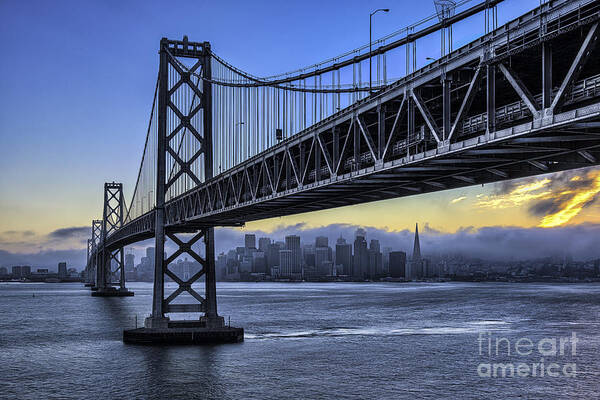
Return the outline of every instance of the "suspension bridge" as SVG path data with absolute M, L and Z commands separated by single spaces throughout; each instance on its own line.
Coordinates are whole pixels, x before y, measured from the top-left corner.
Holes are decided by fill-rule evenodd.
M 155 264 L 152 312 L 142 328 L 123 332 L 126 343 L 230 341 L 243 340 L 243 329 L 227 327 L 217 311 L 215 276 L 214 227 L 240 226 L 249 221 L 288 215 L 597 165 L 600 159 L 600 66 L 597 45 L 600 0 L 552 0 L 501 26 L 497 26 L 498 7 L 509 6 L 510 1 L 490 0 L 470 6 L 466 0 L 372 43 L 316 64 L 276 76 L 258 77 L 233 66 L 214 53 L 209 42 L 162 39 L 160 43 L 158 76 L 141 164 L 131 200 L 126 204 L 121 183 L 105 183 L 103 218 L 92 222 L 92 237 L 88 242 L 87 280 L 96 296 L 134 295 L 125 286 L 123 247 L 142 240 L 155 239 Z M 453 27 L 465 20 L 483 21 L 483 34 L 464 46 L 453 48 Z M 440 57 L 419 67 L 417 45 L 438 34 L 440 38 Z M 173 272 L 169 265 L 186 253 L 203 267 L 187 280 Z M 194 322 L 170 319 L 190 313 L 201 315 Z M 165 290 L 165 276 L 178 286 L 169 294 Z M 204 278 L 204 293 L 200 294 L 192 285 Z

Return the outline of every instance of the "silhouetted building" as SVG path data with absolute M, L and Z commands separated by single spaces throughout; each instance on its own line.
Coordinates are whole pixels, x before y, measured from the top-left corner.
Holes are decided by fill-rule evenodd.
M 4 275 L 4 276 L 8 275 L 8 269 L 5 267 L 0 267 L 0 275 Z
M 291 250 L 284 249 L 279 251 L 279 259 L 280 257 L 279 266 L 279 276 L 285 278 L 290 278 L 293 276 L 294 272 L 293 259 L 293 255 Z
M 252 260 L 253 267 L 252 271 L 255 273 L 262 273 L 266 274 L 267 272 L 267 267 L 265 253 L 262 251 L 255 251 L 252 255 L 253 259 Z
M 391 251 L 390 254 L 390 276 L 393 278 L 406 278 L 406 253 L 402 251 Z
M 328 247 L 328 238 L 324 236 L 317 236 L 315 240 L 315 248 L 324 247 Z
M 351 244 L 347 243 L 345 239 L 341 236 L 337 239 L 336 246 L 336 265 L 341 266 L 342 270 L 337 272 L 340 275 L 351 275 L 352 271 L 352 248 Z
M 224 253 L 220 253 L 217 257 L 215 261 L 215 269 L 216 279 L 219 280 L 225 280 L 227 277 L 227 257 Z
M 268 251 L 271 244 L 271 240 L 270 238 L 262 237 L 264 238 L 259 238 L 258 243 L 258 249 L 266 254 Z
M 315 263 L 316 271 L 319 276 L 326 276 L 330 274 L 330 266 L 331 262 L 329 259 L 329 251 L 328 247 L 319 247 L 315 249 Z
M 300 243 L 300 237 L 296 235 L 290 235 L 285 237 L 285 249 L 291 251 L 291 268 L 293 274 L 301 274 L 302 272 L 301 248 Z M 281 269 L 281 273 L 283 277 L 284 271 L 283 266 L 280 265 Z
M 418 229 L 418 222 L 415 229 L 415 236 L 413 248 L 413 253 L 410 261 L 408 265 L 410 267 L 407 269 L 406 278 L 409 279 L 418 279 L 423 277 L 423 261 L 421 255 L 420 243 Z
M 59 262 L 58 265 L 58 274 L 59 278 L 66 278 L 67 276 L 67 266 L 66 262 Z
M 250 249 L 255 249 L 256 247 L 256 236 L 253 234 L 245 234 L 245 239 L 244 244 L 245 242 L 245 248 Z
M 28 277 L 31 273 L 31 267 L 29 266 L 13 266 L 12 269 L 12 277 L 15 278 L 19 279 Z
M 365 279 L 368 274 L 369 254 L 367 246 L 366 237 L 366 232 L 362 229 L 358 229 L 356 232 L 354 244 L 354 252 L 352 270 L 352 276 L 359 279 Z
M 383 247 L 382 252 L 383 264 L 383 268 L 384 274 L 389 274 L 389 253 L 393 251 L 391 247 Z
M 132 253 L 127 253 L 129 254 L 125 254 L 125 271 L 127 272 L 131 272 L 134 270 L 135 262 L 135 255 Z
M 369 252 L 369 262 L 368 277 L 372 279 L 383 274 L 383 260 L 382 255 L 380 251 L 380 245 L 379 240 L 373 239 L 370 241 Z
M 270 243 L 268 247 L 268 249 L 266 253 L 267 273 L 270 273 L 271 269 L 276 266 L 279 266 L 279 252 L 281 249 L 281 247 L 279 243 Z

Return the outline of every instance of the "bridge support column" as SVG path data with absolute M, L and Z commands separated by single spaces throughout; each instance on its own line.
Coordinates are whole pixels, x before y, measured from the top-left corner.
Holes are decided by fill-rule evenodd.
M 224 318 L 219 316 L 217 310 L 214 244 L 214 228 L 210 226 L 186 226 L 176 231 L 174 221 L 181 222 L 177 209 L 169 210 L 167 199 L 181 194 L 182 180 L 188 180 L 197 185 L 213 177 L 212 115 L 211 62 L 210 44 L 189 42 L 185 36 L 182 42 L 162 38 L 160 45 L 160 53 L 158 99 L 158 129 L 157 148 L 155 230 L 155 267 L 152 314 L 145 320 L 144 328 L 125 330 L 123 334 L 123 342 L 140 344 L 179 343 L 194 344 L 228 342 L 237 342 L 243 340 L 243 329 L 224 326 Z M 171 267 L 182 254 L 187 254 L 200 265 L 200 270 L 186 280 Z M 197 146 L 192 154 L 182 155 L 176 139 L 178 134 L 190 136 Z M 198 320 L 171 320 L 168 315 L 174 314 L 201 314 Z M 176 89 L 190 95 L 191 104 L 184 104 L 171 98 L 176 95 Z M 177 284 L 177 288 L 165 297 L 165 275 Z M 205 290 L 204 297 L 191 286 L 205 276 Z M 182 59 L 193 59 L 194 65 L 188 70 L 184 70 Z M 176 248 L 171 254 L 167 254 L 165 245 L 167 238 Z M 199 254 L 192 247 L 201 241 L 205 244 Z
M 97 275 L 98 279 L 97 286 L 97 291 L 93 292 L 91 296 L 102 297 L 115 297 L 134 296 L 133 292 L 127 290 L 125 286 L 124 253 L 124 248 L 110 249 L 105 246 L 106 240 L 108 236 L 122 227 L 124 218 L 124 200 L 122 183 L 113 183 L 105 183 L 104 190 L 104 204 L 100 247 L 101 261 Z M 115 287 L 113 281 L 118 272 L 118 288 Z M 113 265 L 117 266 L 113 271 Z

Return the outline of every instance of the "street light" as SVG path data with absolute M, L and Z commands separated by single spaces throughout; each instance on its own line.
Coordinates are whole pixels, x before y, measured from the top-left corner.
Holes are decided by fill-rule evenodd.
M 378 9 L 370 13 L 370 20 L 369 35 L 370 33 L 369 42 L 369 90 L 370 88 L 369 93 L 372 94 L 372 55 L 371 57 L 372 49 L 372 16 L 379 12 L 379 11 L 388 12 L 391 10 L 387 9 Z

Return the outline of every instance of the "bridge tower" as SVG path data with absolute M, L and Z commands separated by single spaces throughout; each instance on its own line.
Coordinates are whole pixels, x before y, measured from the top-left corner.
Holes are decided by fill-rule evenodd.
M 96 275 L 97 279 L 97 291 L 93 292 L 92 295 L 105 297 L 114 296 L 132 296 L 133 292 L 127 290 L 125 286 L 124 251 L 123 247 L 114 250 L 106 248 L 104 245 L 108 236 L 122 227 L 124 218 L 124 200 L 122 183 L 111 182 L 104 185 L 104 197 L 103 218 L 101 222 L 100 245 L 99 253 L 100 257 Z M 114 279 L 118 277 L 118 289 L 114 287 Z
M 102 230 L 102 220 L 92 220 L 91 231 L 92 236 L 90 245 L 91 251 L 89 260 L 90 266 L 92 289 L 92 291 L 96 291 L 98 288 L 99 276 L 98 276 L 101 272 L 99 267 L 99 262 L 100 256 L 98 252 L 98 247 L 100 243 L 101 234 Z
M 206 42 L 189 42 L 186 36 L 181 41 L 162 39 L 160 43 L 160 53 L 158 100 L 158 132 L 156 161 L 155 264 L 152 314 L 145 321 L 145 329 L 124 331 L 124 341 L 129 342 L 158 342 L 185 341 L 189 343 L 240 341 L 243 337 L 243 329 L 225 327 L 223 318 L 217 312 L 214 242 L 214 225 L 188 225 L 185 231 L 170 228 L 170 216 L 165 213 L 166 201 L 213 177 L 212 113 L 211 64 L 210 44 Z M 168 266 L 185 253 L 200 264 L 200 270 L 187 279 L 183 276 L 179 276 Z M 200 321 L 173 321 L 166 314 L 200 313 Z M 178 285 L 177 289 L 165 297 L 165 275 Z M 203 297 L 191 286 L 205 276 L 205 291 Z M 181 143 L 185 140 L 193 141 L 185 155 L 180 153 Z M 165 249 L 165 240 L 169 238 L 176 250 L 168 255 Z M 192 245 L 202 248 L 198 253 L 193 249 Z M 183 68 L 187 64 L 192 66 Z
M 95 275 L 93 271 L 92 257 L 93 253 L 92 243 L 92 239 L 87 239 L 87 252 L 85 274 L 85 279 L 84 283 L 85 287 L 90 287 L 94 286 L 94 279 Z

